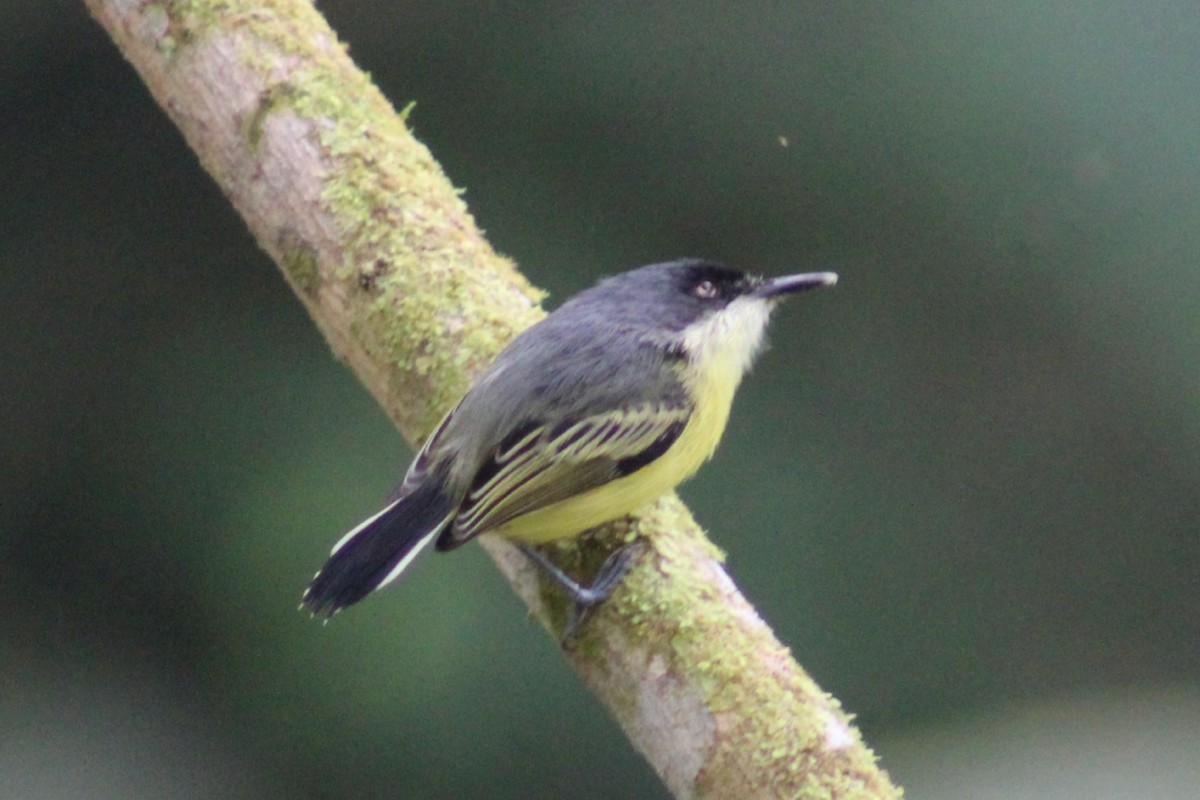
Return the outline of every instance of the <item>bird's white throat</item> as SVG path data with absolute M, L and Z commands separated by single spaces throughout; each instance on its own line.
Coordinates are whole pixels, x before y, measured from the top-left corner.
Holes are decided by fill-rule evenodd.
M 695 369 L 702 373 L 713 371 L 713 378 L 730 381 L 735 388 L 763 347 L 767 325 L 775 302 L 748 295 L 736 298 L 723 309 L 700 320 L 684 330 L 684 346 Z

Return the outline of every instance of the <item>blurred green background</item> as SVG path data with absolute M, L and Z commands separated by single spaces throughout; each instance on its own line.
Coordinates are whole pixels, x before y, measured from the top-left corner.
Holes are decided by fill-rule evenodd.
M 491 241 L 558 301 L 607 272 L 683 255 L 708 256 L 765 272 L 836 268 L 840 286 L 787 304 L 772 329 L 773 346 L 742 390 L 719 458 L 681 492 L 729 555 L 730 573 L 816 679 L 845 703 L 910 797 L 1195 797 L 1200 781 L 1200 118 L 1200 13 L 1193 1 L 1055 3 L 497 4 L 328 0 L 321 9 L 397 107 L 417 101 L 411 123 L 459 186 Z M 663 790 L 475 546 L 423 562 L 410 580 L 323 627 L 295 610 L 300 591 L 339 534 L 377 507 L 409 457 L 388 421 L 325 346 L 277 272 L 80 2 L 0 4 L 0 735 L 0 798 L 665 797 Z

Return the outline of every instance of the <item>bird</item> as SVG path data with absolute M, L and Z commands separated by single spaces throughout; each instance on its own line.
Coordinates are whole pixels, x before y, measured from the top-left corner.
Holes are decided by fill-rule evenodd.
M 577 294 L 515 338 L 481 374 L 425 441 L 386 506 L 341 537 L 303 594 L 301 607 L 325 619 L 396 580 L 431 543 L 439 551 L 451 550 L 486 532 L 511 539 L 573 599 L 578 618 L 610 595 L 628 569 L 636 547 L 624 546 L 610 555 L 587 587 L 554 565 L 538 546 L 573 537 L 639 510 L 692 476 L 714 453 L 725 429 L 737 387 L 763 346 L 771 312 L 787 295 L 837 283 L 837 274 L 823 271 L 768 278 L 709 260 L 683 259 L 637 268 L 611 276 Z

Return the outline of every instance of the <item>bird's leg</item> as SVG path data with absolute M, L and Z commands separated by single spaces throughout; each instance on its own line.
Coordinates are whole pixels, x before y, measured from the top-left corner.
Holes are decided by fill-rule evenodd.
M 516 542 L 521 551 L 561 587 L 573 604 L 571 612 L 564 627 L 561 640 L 564 644 L 573 639 L 586 619 L 595 608 L 610 596 L 632 566 L 635 558 L 642 549 L 642 543 L 634 541 L 624 544 L 607 556 L 589 586 L 582 585 L 550 560 L 542 551 L 527 543 Z

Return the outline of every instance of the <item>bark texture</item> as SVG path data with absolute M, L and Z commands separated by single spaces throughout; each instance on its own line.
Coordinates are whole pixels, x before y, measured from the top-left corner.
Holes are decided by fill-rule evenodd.
M 483 238 L 454 187 L 384 97 L 354 64 L 320 15 L 304 0 L 85 0 L 245 220 L 263 249 L 273 258 L 332 346 L 383 406 L 409 441 L 417 445 L 475 376 L 515 334 L 540 318 L 539 294 Z M 594 564 L 614 537 L 643 536 L 649 544 L 628 577 L 565 656 L 624 728 L 632 742 L 679 798 L 891 798 L 900 796 L 837 703 L 812 682 L 732 584 L 721 565 L 722 558 L 676 497 L 669 495 L 636 519 L 624 520 L 578 548 L 564 548 L 565 559 Z M 542 623 L 555 632 L 566 614 L 561 602 L 517 552 L 502 540 L 482 543 Z

